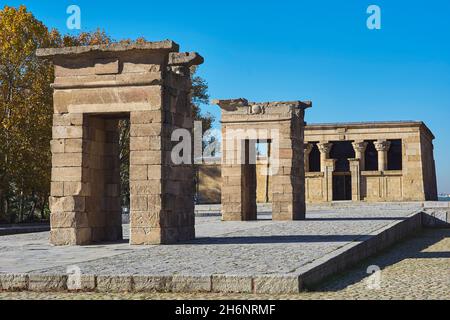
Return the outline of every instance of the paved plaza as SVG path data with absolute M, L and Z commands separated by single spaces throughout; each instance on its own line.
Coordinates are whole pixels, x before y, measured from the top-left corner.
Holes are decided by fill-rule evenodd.
M 100 278 L 108 279 L 109 286 L 105 290 L 131 291 L 132 281 L 140 276 L 180 277 L 184 281 L 189 278 L 195 282 L 183 291 L 254 292 L 255 278 L 261 283 L 261 293 L 276 292 L 280 293 L 298 290 L 298 277 L 331 261 L 345 254 L 356 245 L 375 239 L 380 233 L 417 216 L 417 207 L 399 207 L 319 208 L 308 211 L 306 221 L 279 222 L 270 220 L 270 213 L 264 212 L 259 215 L 260 220 L 251 222 L 222 222 L 218 216 L 196 218 L 197 239 L 177 245 L 149 246 L 130 246 L 126 240 L 116 243 L 85 246 L 61 247 L 51 246 L 48 241 L 49 232 L 4 236 L 0 237 L 0 274 L 59 275 L 67 275 L 68 267 L 77 266 L 83 275 L 94 275 Z M 109 277 L 121 277 L 119 286 L 114 288 Z M 276 276 L 272 283 L 265 276 Z M 126 235 L 128 225 L 124 225 Z M 214 289 L 214 279 L 218 280 Z M 292 278 L 297 282 L 291 283 Z
M 268 295 L 209 293 L 109 293 L 78 293 L 0 292 L 0 299 L 143 299 L 167 299 L 172 300 L 183 299 L 291 299 L 295 300 L 312 299 L 446 299 L 450 299 L 450 234 L 450 229 L 426 229 L 418 234 L 392 247 L 381 254 L 363 261 L 356 266 L 322 283 L 312 292 L 302 292 L 298 294 Z M 380 287 L 376 289 L 369 289 L 367 285 L 368 281 L 367 266 L 378 265 L 381 269 L 381 278 Z

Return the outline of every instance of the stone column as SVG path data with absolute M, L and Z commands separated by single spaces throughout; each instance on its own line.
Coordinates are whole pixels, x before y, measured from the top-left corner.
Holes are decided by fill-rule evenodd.
M 317 144 L 317 145 L 320 152 L 321 166 L 321 170 L 322 172 L 326 172 L 325 168 L 326 166 L 326 160 L 329 159 L 329 155 L 332 148 L 333 144 L 329 142 L 321 142 Z
M 355 153 L 355 159 L 359 159 L 360 164 L 359 166 L 361 171 L 364 171 L 365 169 L 365 152 L 368 143 L 363 141 L 356 141 L 352 143 Z
M 52 157 L 50 210 L 50 221 L 51 225 L 50 242 L 55 245 L 85 245 L 92 242 L 92 228 L 99 225 L 94 223 L 88 223 L 92 218 L 88 216 L 86 201 L 91 195 L 91 182 L 88 178 L 88 166 L 90 154 L 83 153 L 87 143 L 89 132 L 87 124 L 88 119 L 81 114 L 57 112 L 60 105 L 57 95 L 54 100 L 55 106 L 55 112 L 53 116 L 53 122 L 51 147 Z
M 309 172 L 310 171 L 310 167 L 309 160 L 310 154 L 313 148 L 313 145 L 310 143 L 305 143 L 304 146 L 304 162 L 305 172 Z
M 356 159 L 349 159 L 350 169 L 351 174 L 352 194 L 352 201 L 360 201 L 361 199 L 361 174 L 360 165 L 361 167 L 360 159 L 354 158 Z
M 329 202 L 333 201 L 333 173 L 335 169 L 336 160 L 334 159 L 326 159 L 324 162 L 324 193 L 324 200 L 325 202 Z
M 377 140 L 374 144 L 376 149 L 378 153 L 378 171 L 383 171 L 387 170 L 387 153 L 389 150 L 390 146 L 390 142 L 386 140 Z
M 193 120 L 190 105 L 189 90 L 190 84 L 189 70 L 186 66 L 175 64 L 166 69 L 165 79 L 166 83 L 165 88 L 159 88 L 159 96 L 155 94 L 153 98 L 157 103 L 156 110 L 140 111 L 132 111 L 130 117 L 130 200 L 131 204 L 130 225 L 130 243 L 136 245 L 147 244 L 170 244 L 195 238 L 194 219 L 194 171 L 191 158 L 173 158 L 178 155 L 173 151 L 180 141 L 172 140 L 172 133 L 181 128 L 186 129 L 192 134 L 193 130 Z

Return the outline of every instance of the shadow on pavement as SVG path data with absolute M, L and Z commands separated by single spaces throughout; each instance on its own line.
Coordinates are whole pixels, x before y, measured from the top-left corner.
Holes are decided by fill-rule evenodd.
M 303 243 L 326 242 L 349 242 L 362 237 L 366 237 L 366 235 L 360 235 L 356 234 L 354 235 L 284 235 L 262 236 L 217 237 L 209 237 L 199 238 L 189 243 L 196 244 L 206 245 L 249 244 L 259 244 L 282 243 Z

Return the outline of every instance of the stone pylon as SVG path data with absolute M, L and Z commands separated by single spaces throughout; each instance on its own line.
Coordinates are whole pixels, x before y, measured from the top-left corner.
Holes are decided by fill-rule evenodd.
M 272 183 L 272 220 L 300 220 L 305 219 L 305 179 L 304 156 L 304 119 L 305 109 L 312 106 L 312 102 L 291 101 L 258 103 L 250 102 L 245 99 L 231 99 L 227 100 L 217 100 L 213 101 L 222 108 L 222 187 L 221 191 L 223 220 L 257 220 L 256 198 L 257 174 L 270 175 Z M 257 154 L 255 145 L 262 141 L 267 144 L 267 165 L 262 173 L 256 171 Z
M 51 243 L 55 245 L 83 245 L 101 241 L 111 241 L 122 239 L 120 176 L 120 156 L 118 123 L 120 119 L 130 119 L 130 168 L 129 173 L 131 201 L 130 220 L 130 244 L 165 244 L 194 238 L 193 164 L 174 165 L 171 160 L 172 141 L 171 136 L 173 130 L 183 128 L 192 131 L 193 123 L 190 95 L 191 84 L 190 67 L 203 63 L 203 58 L 196 53 L 179 53 L 179 46 L 172 41 L 167 41 L 128 45 L 118 44 L 38 50 L 37 56 L 53 60 L 55 68 L 53 138 L 51 142 L 52 156 L 51 193 Z

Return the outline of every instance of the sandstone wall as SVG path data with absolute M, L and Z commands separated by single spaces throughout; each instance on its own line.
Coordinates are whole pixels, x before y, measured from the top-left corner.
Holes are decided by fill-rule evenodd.
M 198 184 L 197 185 L 197 191 L 198 203 L 203 204 L 219 204 L 221 201 L 221 167 L 220 163 L 204 163 L 196 166 Z M 272 189 L 271 177 L 266 175 L 261 174 L 262 170 L 260 170 L 268 165 L 259 161 L 256 163 L 257 185 L 256 195 L 258 203 L 272 202 Z
M 119 171 L 118 119 L 130 118 L 130 244 L 152 244 L 171 243 L 194 238 L 194 171 L 191 163 L 179 164 L 172 161 L 171 152 L 176 143 L 170 139 L 174 130 L 182 128 L 192 132 L 193 122 L 190 99 L 191 81 L 189 68 L 204 61 L 197 53 L 178 53 L 179 46 L 171 40 L 127 45 L 117 44 L 56 49 L 41 49 L 36 52 L 38 56 L 52 59 L 55 65 L 53 137 L 52 142 L 51 233 L 51 243 L 58 245 L 74 245 L 89 244 L 93 242 L 118 240 L 122 238 Z

